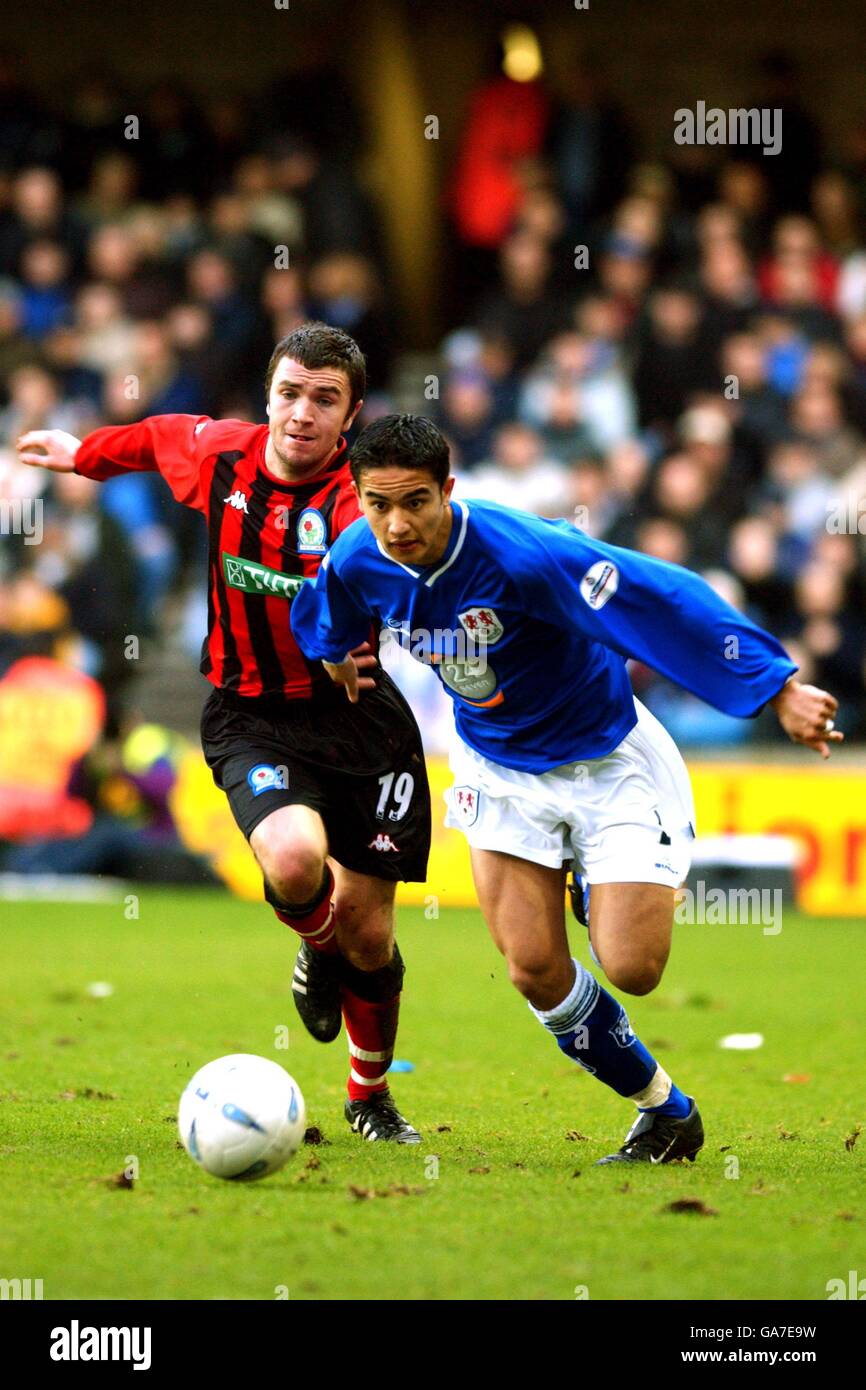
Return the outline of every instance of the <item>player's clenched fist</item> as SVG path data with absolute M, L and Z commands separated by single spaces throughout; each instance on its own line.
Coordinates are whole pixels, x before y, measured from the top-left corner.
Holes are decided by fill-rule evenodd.
M 843 741 L 844 734 L 833 729 L 833 720 L 838 708 L 838 702 L 831 694 L 814 686 L 802 684 L 791 678 L 770 703 L 774 708 L 784 729 L 792 741 L 804 744 L 820 752 L 825 759 L 831 755 L 829 744 Z
M 81 441 L 70 433 L 58 429 L 28 431 L 15 442 L 19 458 L 21 462 L 59 472 L 74 472 L 74 463 Z

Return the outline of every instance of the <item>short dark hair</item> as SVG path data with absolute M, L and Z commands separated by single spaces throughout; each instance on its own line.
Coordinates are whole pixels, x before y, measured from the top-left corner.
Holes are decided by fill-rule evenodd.
M 350 450 L 350 468 L 355 484 L 361 486 L 361 472 L 390 466 L 412 470 L 419 469 L 428 471 L 441 490 L 450 474 L 450 451 L 446 438 L 435 424 L 426 417 L 409 414 L 391 414 L 376 419 L 361 432 Z
M 312 321 L 304 324 L 282 338 L 275 346 L 268 364 L 265 379 L 265 396 L 269 396 L 274 374 L 281 359 L 288 356 L 310 370 L 323 367 L 335 367 L 344 371 L 348 376 L 352 409 L 363 398 L 366 387 L 366 365 L 364 355 L 355 340 L 344 331 L 319 321 Z

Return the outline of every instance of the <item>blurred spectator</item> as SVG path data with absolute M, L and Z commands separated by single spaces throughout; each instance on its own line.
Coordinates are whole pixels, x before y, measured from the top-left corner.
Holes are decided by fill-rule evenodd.
M 628 171 L 634 155 L 634 142 L 631 130 L 621 109 L 604 90 L 597 65 L 579 61 L 568 64 L 568 87 L 563 99 L 554 110 L 548 137 L 548 146 L 570 221 L 570 230 L 578 240 L 583 240 L 585 231 L 592 222 L 611 208 L 623 193 Z
M 20 366 L 11 373 L 8 381 L 9 403 L 0 413 L 0 439 L 14 441 L 21 434 L 32 429 L 62 429 L 74 434 L 82 419 L 82 411 L 72 403 L 61 399 L 58 382 L 53 375 L 38 364 L 34 363 Z
M 105 222 L 122 223 L 132 212 L 139 182 L 138 167 L 131 155 L 113 150 L 98 157 L 90 168 L 87 191 L 75 201 L 76 210 L 85 226 L 91 229 Z
M 862 734 L 866 709 L 864 698 L 864 650 L 866 646 L 866 626 L 861 608 L 858 612 L 849 603 L 845 576 L 840 567 L 817 558 L 806 566 L 798 578 L 795 588 L 796 607 L 781 628 L 782 636 L 791 636 L 803 646 L 812 659 L 813 681 L 834 692 L 840 702 L 839 723 Z
M 723 342 L 721 350 L 721 371 L 724 383 L 724 393 L 734 431 L 733 436 L 740 454 L 744 475 L 751 485 L 758 483 L 764 474 L 767 451 L 774 443 L 790 434 L 785 399 L 769 385 L 765 355 L 760 339 L 753 333 L 733 334 Z
M 640 241 L 621 235 L 610 235 L 602 244 L 598 259 L 598 287 L 602 295 L 612 301 L 628 327 L 636 323 L 652 280 L 653 268 L 651 255 L 646 245 Z
M 718 352 L 722 341 L 734 333 L 745 332 L 760 301 L 750 263 L 742 244 L 738 240 L 726 239 L 707 243 L 700 266 L 700 283 L 704 298 L 707 338 L 714 351 Z
M 72 213 L 65 207 L 63 190 L 58 174 L 49 168 L 34 166 L 20 170 L 12 180 L 10 208 L 0 220 L 0 275 L 15 275 L 19 270 L 22 254 L 29 243 L 37 239 L 53 241 L 66 248 L 75 269 L 80 263 L 84 242 L 83 229 Z
M 736 218 L 738 235 L 742 240 L 750 256 L 755 256 L 765 244 L 769 227 L 769 190 L 763 167 L 766 161 L 761 164 L 745 162 L 742 152 L 738 158 L 727 162 L 720 171 L 718 182 L 720 205 Z
M 496 419 L 493 393 L 487 377 L 480 369 L 467 367 L 449 374 L 441 396 L 439 414 L 441 427 L 458 451 L 463 467 L 470 470 L 489 456 Z
M 689 454 L 682 452 L 670 455 L 659 466 L 654 477 L 650 501 L 656 516 L 680 524 L 688 538 L 687 564 L 692 568 L 699 569 L 722 564 L 725 554 L 727 530 L 723 515 L 712 505 L 716 489 L 709 473 Z
M 99 486 L 75 473 L 57 474 L 52 478 L 52 493 L 45 514 L 43 540 L 32 560 L 33 576 L 54 588 L 67 605 L 72 626 L 90 647 L 85 663 L 89 674 L 100 677 L 115 699 L 133 671 L 133 663 L 124 657 L 124 636 L 142 631 L 140 606 L 133 558 L 122 532 L 112 518 L 99 510 Z
M 69 259 L 65 250 L 59 243 L 48 240 L 33 240 L 24 250 L 21 258 L 20 277 L 22 284 L 21 329 L 26 336 L 36 339 L 44 338 L 56 328 L 68 324 L 71 311 L 71 298 L 68 281 Z
M 8 380 L 17 367 L 33 361 L 35 354 L 33 346 L 26 341 L 22 333 L 23 311 L 23 294 L 21 288 L 11 278 L 0 282 L 0 390 L 5 398 L 8 391 Z
M 460 478 L 460 495 L 484 499 L 549 517 L 561 516 L 572 510 L 571 491 L 567 471 L 545 455 L 543 443 L 537 432 L 525 425 L 515 422 L 500 427 L 495 433 L 492 454 L 489 460 L 476 468 L 467 479 Z
M 523 195 L 522 172 L 527 162 L 541 155 L 549 113 L 549 99 L 538 81 L 517 81 L 498 72 L 471 94 L 468 113 L 457 157 L 451 195 L 451 205 L 458 237 L 463 246 L 471 251 L 492 252 L 500 247 L 510 230 L 521 205 Z
M 822 149 L 821 136 L 816 122 L 806 108 L 800 92 L 800 73 L 796 61 L 782 50 L 771 50 L 764 55 L 760 64 L 760 79 L 758 89 L 746 106 L 781 111 L 781 125 L 784 135 L 779 151 L 770 159 L 763 159 L 760 146 L 743 148 L 742 154 L 761 166 L 770 185 L 775 211 L 804 211 L 808 206 L 811 185 L 820 168 Z
M 742 584 L 747 603 L 746 611 L 759 623 L 778 633 L 789 611 L 791 602 L 791 584 L 782 576 L 778 562 L 779 540 L 777 529 L 767 517 L 752 516 L 737 522 L 730 531 L 727 560 L 728 567 Z
M 310 310 L 313 316 L 343 329 L 365 344 L 370 388 L 384 388 L 388 382 L 394 349 L 393 333 L 390 317 L 386 310 L 382 289 L 372 262 L 365 256 L 348 250 L 331 252 L 311 265 L 309 276 L 309 292 Z
M 640 337 L 640 344 L 634 367 L 634 387 L 637 396 L 640 424 L 658 429 L 663 436 L 669 435 L 673 424 L 695 392 L 710 390 L 717 384 L 716 366 L 703 329 L 701 308 L 697 296 L 684 286 L 674 284 L 653 291 L 649 298 L 647 323 Z
M 791 408 L 791 423 L 798 436 L 806 442 L 812 444 L 818 453 L 822 466 L 832 475 L 839 475 L 852 467 L 863 447 L 863 438 L 846 423 L 841 396 L 838 390 L 823 382 L 807 382 L 795 396 Z
M 855 190 L 850 179 L 839 169 L 828 169 L 816 177 L 812 185 L 810 199 L 812 213 L 820 236 L 831 255 L 838 259 L 845 258 L 859 249 L 861 217 Z
M 233 366 L 239 364 L 250 348 L 256 325 L 255 309 L 241 291 L 234 266 L 225 254 L 208 247 L 194 253 L 187 264 L 187 288 L 190 299 L 207 310 L 213 324 L 213 332 Z
M 550 252 L 544 241 L 531 231 L 513 233 L 503 245 L 500 257 L 500 286 L 489 291 L 481 300 L 475 311 L 474 322 L 483 333 L 506 338 L 515 348 L 515 368 L 519 370 L 531 364 L 551 335 L 567 325 L 567 310 L 560 297 L 550 288 L 551 266 Z
M 605 351 L 604 345 L 567 331 L 553 338 L 535 370 L 526 376 L 519 407 L 522 418 L 542 432 L 549 453 L 563 462 L 586 450 L 603 451 L 622 442 L 634 433 L 636 414 L 631 386 L 619 365 L 615 351 Z

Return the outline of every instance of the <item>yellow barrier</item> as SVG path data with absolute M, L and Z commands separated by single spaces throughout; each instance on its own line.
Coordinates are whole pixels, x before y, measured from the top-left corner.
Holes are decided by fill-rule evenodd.
M 800 872 L 800 900 L 804 911 L 816 915 L 866 916 L 866 774 L 825 765 L 811 769 L 728 763 L 690 765 L 699 835 L 734 834 L 778 834 L 792 837 L 804 846 Z M 253 899 L 261 898 L 261 877 L 248 847 L 233 822 L 226 800 L 216 789 L 199 755 L 193 752 L 182 763 L 173 806 L 183 839 L 192 848 L 206 855 L 235 893 Z M 433 806 L 433 839 L 427 884 L 400 884 L 399 902 L 426 906 L 434 896 L 442 907 L 475 905 L 467 845 L 462 833 L 443 826 L 445 808 L 442 794 L 452 779 L 445 759 L 428 760 Z
M 803 846 L 798 875 L 800 906 L 813 915 L 866 916 L 866 776 L 863 772 L 821 764 L 808 768 L 765 766 L 744 763 L 689 766 L 695 799 L 699 835 L 734 833 L 786 835 Z

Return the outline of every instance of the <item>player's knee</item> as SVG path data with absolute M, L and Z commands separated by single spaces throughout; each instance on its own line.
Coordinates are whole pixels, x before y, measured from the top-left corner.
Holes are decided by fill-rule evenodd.
M 508 965 L 511 982 L 523 996 L 533 1002 L 549 993 L 556 973 L 550 960 L 540 956 L 528 956 L 508 958 Z
M 605 972 L 610 983 L 623 992 L 637 996 L 649 994 L 658 985 L 663 973 L 664 961 L 647 960 L 639 962 L 623 961 L 609 967 L 605 965 Z
M 256 855 L 261 869 L 273 892 L 282 902 L 295 905 L 306 903 L 315 896 L 320 887 L 324 870 L 324 860 L 320 846 L 311 840 L 294 837 L 290 840 L 272 840 L 256 846 Z
M 381 968 L 387 965 L 392 955 L 392 923 L 391 918 L 375 914 L 365 918 L 358 909 L 352 910 L 352 904 L 338 903 L 336 918 L 337 933 L 341 952 L 351 963 L 360 969 L 368 971 Z

